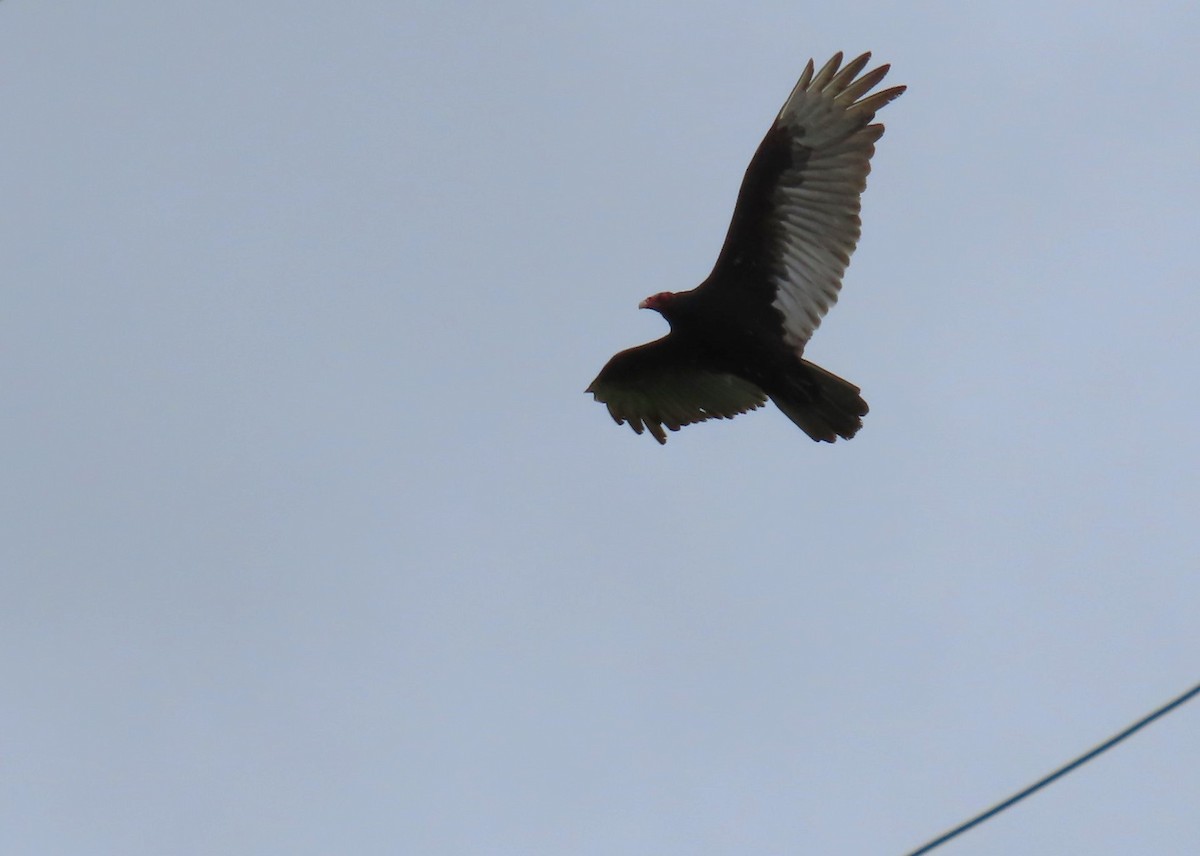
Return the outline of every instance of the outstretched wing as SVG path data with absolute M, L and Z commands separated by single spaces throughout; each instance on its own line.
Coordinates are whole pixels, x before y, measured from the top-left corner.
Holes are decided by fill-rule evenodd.
M 614 420 L 619 424 L 627 423 L 639 435 L 646 429 L 663 445 L 666 441 L 664 426 L 674 432 L 682 426 L 716 418 L 730 418 L 766 404 L 767 397 L 758 387 L 731 374 L 702 369 L 691 365 L 683 351 L 669 335 L 659 340 L 620 352 L 611 359 L 588 388 L 596 400 L 605 403 Z
M 816 75 L 811 59 L 746 171 L 724 247 L 704 288 L 733 289 L 771 304 L 781 313 L 785 342 L 800 354 L 825 313 L 836 302 L 843 274 L 860 235 L 860 196 L 865 187 L 875 143 L 883 134 L 884 126 L 871 123 L 877 111 L 905 91 L 903 85 L 866 95 L 890 70 L 887 64 L 857 77 L 871 57 L 867 52 L 840 69 L 842 55 L 839 51 Z

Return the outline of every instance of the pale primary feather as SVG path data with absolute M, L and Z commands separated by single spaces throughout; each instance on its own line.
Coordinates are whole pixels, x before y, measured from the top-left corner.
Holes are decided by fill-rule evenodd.
M 840 69 L 841 54 L 835 55 L 814 77 L 811 61 L 774 123 L 787 131 L 796 166 L 782 172 L 771 197 L 778 225 L 772 248 L 775 258 L 772 279 L 777 291 L 773 304 L 783 315 L 784 339 L 799 355 L 837 297 L 843 276 L 861 233 L 860 198 L 870 169 L 869 160 L 884 128 L 869 124 L 877 110 L 904 91 L 898 86 L 856 101 L 886 76 L 887 64 L 854 79 L 871 58 L 867 52 Z

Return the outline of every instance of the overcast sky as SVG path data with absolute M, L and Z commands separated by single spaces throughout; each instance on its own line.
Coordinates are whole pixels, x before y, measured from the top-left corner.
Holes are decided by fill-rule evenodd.
M 0 851 L 13 855 L 408 854 L 415 856 L 748 856 L 903 853 L 1050 770 L 1200 679 L 1200 218 L 1200 3 L 1182 2 L 778 3 L 138 2 L 7 3 L 0 4 L 0 231 L 5 265 L 0 338 L 4 472 L 0 526 Z M 815 445 L 774 408 L 677 433 L 664 448 L 617 425 L 582 391 L 613 352 L 660 335 L 666 326 L 638 300 L 700 282 L 717 256 L 744 167 L 808 58 L 872 50 L 910 90 L 888 108 L 863 211 L 863 237 L 841 294 L 807 355 L 860 385 L 872 411 L 853 442 Z M 1200 853 L 1200 706 L 1185 707 L 1084 769 L 938 852 L 964 855 Z

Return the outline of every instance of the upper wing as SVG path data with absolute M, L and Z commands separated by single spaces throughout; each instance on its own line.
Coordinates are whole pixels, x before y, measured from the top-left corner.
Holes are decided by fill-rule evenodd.
M 900 85 L 863 98 L 890 70 L 887 64 L 856 78 L 871 58 L 867 52 L 839 70 L 843 55 L 839 52 L 815 75 L 811 59 L 746 171 L 724 246 L 705 287 L 759 290 L 758 296 L 782 313 L 784 340 L 799 354 L 836 298 L 844 272 L 860 234 L 860 196 L 865 187 L 875 143 L 882 135 L 885 127 L 871 123 L 877 111 L 906 90 Z
M 705 370 L 691 366 L 670 334 L 662 339 L 620 352 L 612 358 L 586 391 L 593 393 L 596 400 L 604 403 L 617 424 L 627 423 L 640 435 L 646 428 L 661 444 L 666 442 L 664 426 L 675 432 L 682 426 L 715 418 L 730 418 L 763 405 L 768 398 L 758 387 L 731 374 Z

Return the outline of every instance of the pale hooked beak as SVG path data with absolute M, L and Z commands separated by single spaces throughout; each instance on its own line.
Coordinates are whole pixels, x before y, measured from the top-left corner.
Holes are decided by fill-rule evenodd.
M 638 307 L 640 309 L 645 309 L 650 308 L 651 302 L 651 298 L 648 297 L 639 302 Z

